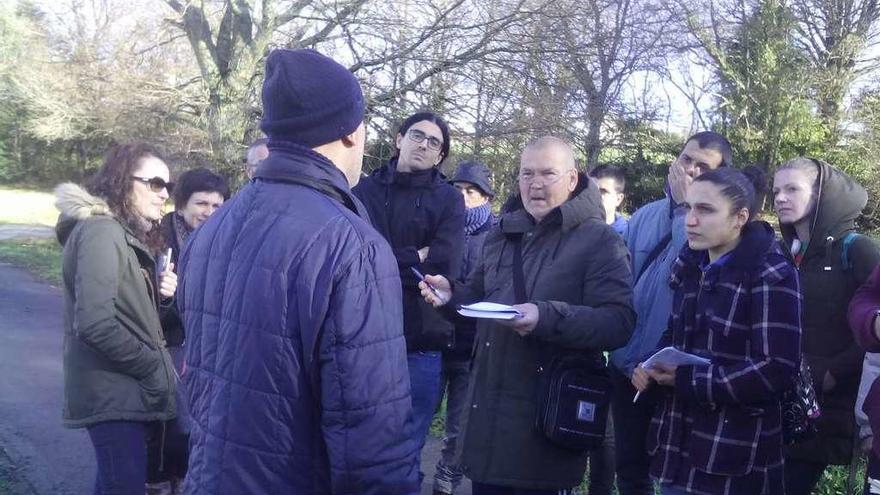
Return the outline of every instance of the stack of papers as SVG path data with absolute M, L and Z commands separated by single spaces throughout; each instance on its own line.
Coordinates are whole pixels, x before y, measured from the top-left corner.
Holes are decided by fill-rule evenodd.
M 472 304 L 459 306 L 458 313 L 463 316 L 467 317 L 504 320 L 510 320 L 520 318 L 524 315 L 512 306 L 489 302 L 480 302 Z
M 710 360 L 696 355 L 684 352 L 673 347 L 665 347 L 654 354 L 641 364 L 643 368 L 651 368 L 658 364 L 683 366 L 688 365 L 706 365 L 711 364 Z

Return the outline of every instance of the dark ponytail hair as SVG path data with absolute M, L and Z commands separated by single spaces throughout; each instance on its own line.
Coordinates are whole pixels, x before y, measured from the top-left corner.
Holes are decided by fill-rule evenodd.
M 767 177 L 763 170 L 756 166 L 747 166 L 742 171 L 729 167 L 718 168 L 699 175 L 693 182 L 708 182 L 718 186 L 722 195 L 731 201 L 734 212 L 744 208 L 748 209 L 749 213 L 748 222 L 753 220 L 762 206 L 767 189 Z

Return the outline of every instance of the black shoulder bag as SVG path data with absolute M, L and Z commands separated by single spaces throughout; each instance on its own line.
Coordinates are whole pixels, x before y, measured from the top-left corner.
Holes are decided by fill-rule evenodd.
M 537 371 L 538 375 L 536 391 L 537 396 L 536 427 L 550 442 L 559 447 L 584 452 L 601 447 L 605 435 L 610 399 L 611 383 L 603 362 L 586 356 L 554 355 L 552 346 L 543 342 L 533 341 L 541 348 Z M 527 302 L 522 257 L 522 235 L 514 238 L 513 282 L 517 303 Z

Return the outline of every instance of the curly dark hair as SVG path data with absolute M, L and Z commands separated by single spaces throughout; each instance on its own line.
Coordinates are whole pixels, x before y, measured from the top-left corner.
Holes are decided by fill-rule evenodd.
M 134 185 L 133 177 L 135 172 L 140 166 L 142 158 L 153 157 L 165 161 L 161 152 L 153 145 L 142 142 L 132 142 L 113 146 L 107 153 L 103 164 L 86 188 L 89 193 L 105 200 L 113 214 L 140 240 L 156 253 L 160 251 L 163 245 L 157 222 L 150 222 L 150 226 L 145 229 L 144 220 L 134 209 L 131 201 Z

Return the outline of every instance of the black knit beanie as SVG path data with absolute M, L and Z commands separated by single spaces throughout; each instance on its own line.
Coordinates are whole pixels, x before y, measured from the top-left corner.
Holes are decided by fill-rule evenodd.
M 364 119 L 364 98 L 359 82 L 346 68 L 333 60 L 313 50 L 305 49 L 294 50 L 275 49 L 267 57 L 262 93 L 263 113 L 261 128 L 271 141 L 276 140 L 292 142 L 311 148 L 337 140 L 354 132 Z

